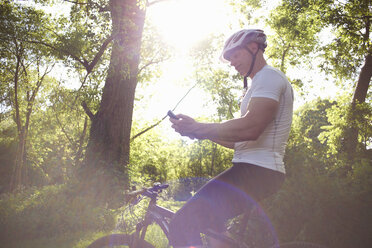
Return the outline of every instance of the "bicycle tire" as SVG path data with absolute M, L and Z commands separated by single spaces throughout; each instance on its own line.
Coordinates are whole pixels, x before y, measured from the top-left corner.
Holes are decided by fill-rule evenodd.
M 146 241 L 142 240 L 138 240 L 138 241 L 134 243 L 133 240 L 133 235 L 121 234 L 113 234 L 105 236 L 104 236 L 96 240 L 87 247 L 88 248 L 100 248 L 121 246 L 132 248 L 155 248 L 155 247 Z
M 295 241 L 293 242 L 285 243 L 278 246 L 274 246 L 271 248 L 328 248 L 324 246 L 308 242 Z

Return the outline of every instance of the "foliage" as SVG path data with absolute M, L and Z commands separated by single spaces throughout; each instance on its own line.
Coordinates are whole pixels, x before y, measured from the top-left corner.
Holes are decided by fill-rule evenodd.
M 354 106 L 357 102 L 364 103 L 371 79 L 371 43 L 370 39 L 371 7 L 370 1 L 309 1 L 305 0 L 299 1 L 285 0 L 272 11 L 267 22 L 276 34 L 269 37 L 269 41 L 274 43 L 273 49 L 268 49 L 271 58 L 284 72 L 287 68 L 287 60 L 292 66 L 297 64 L 310 69 L 316 64 L 325 73 L 332 76 L 338 85 L 355 87 L 348 119 L 355 119 Z M 343 149 L 349 151 L 349 161 L 353 160 L 352 155 L 357 142 L 358 129 L 354 127 L 346 127 L 344 132 L 346 142 Z M 303 87 L 303 81 L 300 77 L 291 82 L 298 86 Z
M 29 171 L 30 167 L 27 162 L 27 149 L 29 145 L 28 135 L 34 112 L 40 109 L 45 103 L 44 94 L 48 94 L 53 86 L 55 81 L 47 76 L 53 67 L 54 60 L 48 57 L 50 54 L 48 50 L 32 41 L 36 39 L 42 39 L 48 35 L 49 26 L 49 16 L 45 15 L 43 11 L 38 11 L 31 7 L 14 4 L 3 0 L 0 10 L 2 14 L 0 25 L 1 39 L 1 83 L 7 85 L 2 90 L 3 99 L 1 103 L 5 108 L 5 113 L 9 111 L 9 116 L 12 116 L 17 129 L 17 134 L 15 138 L 17 146 L 14 156 L 13 171 L 10 178 L 9 186 L 10 190 L 22 185 L 30 185 Z
M 183 200 L 187 199 L 191 196 L 191 192 L 197 191 L 207 180 L 223 171 L 231 165 L 232 153 L 231 151 L 215 144 L 209 141 L 196 141 L 190 143 L 182 140 L 170 142 L 155 131 L 150 131 L 131 142 L 131 154 L 130 169 L 131 181 L 133 185 L 148 186 L 155 182 L 166 182 L 171 184 L 171 195 L 177 200 Z M 132 132 L 136 133 L 137 124 L 135 124 Z
M 46 105 L 45 97 L 31 117 L 30 130 L 28 134 L 29 140 L 27 144 L 27 163 L 29 171 L 29 185 L 40 186 L 51 183 L 63 183 L 74 175 L 76 171 L 76 167 L 79 163 L 83 155 L 87 137 L 87 121 L 84 113 L 81 108 L 75 106 L 70 104 L 76 99 L 72 91 L 54 86 L 53 93 L 43 90 L 43 93 L 49 94 L 49 99 Z M 11 173 L 16 151 L 16 141 L 14 134 L 16 131 L 15 123 L 8 117 L 1 122 L 0 127 L 2 134 L 0 138 L 1 152 L 3 155 L 0 159 L 4 175 L 9 175 L 8 177 L 3 176 L 1 185 L 5 188 L 9 183 L 7 179 Z
M 103 44 L 107 41 L 111 33 L 111 19 L 107 7 L 107 1 L 88 2 L 79 4 L 74 4 L 66 2 L 60 3 L 52 1 L 42 1 L 45 6 L 51 6 L 55 8 L 65 8 L 69 10 L 69 15 L 58 15 L 52 20 L 55 25 L 55 30 L 48 41 L 43 44 L 52 48 L 60 59 L 64 62 L 66 66 L 73 68 L 77 71 L 87 74 L 92 73 L 92 78 L 98 76 L 107 70 L 107 65 L 109 58 L 107 54 L 103 48 L 107 48 Z M 99 54 L 102 56 L 95 56 Z
M 261 14 L 257 14 L 258 10 L 262 9 L 265 4 L 265 1 L 249 0 L 240 0 L 236 1 L 236 0 L 233 1 L 229 0 L 228 3 L 233 6 L 237 13 L 237 14 L 241 13 L 243 15 L 239 18 L 240 26 L 243 26 L 242 27 L 256 24 L 260 24 L 260 20 L 263 18 Z
M 242 80 L 235 72 L 227 71 L 224 69 L 219 68 L 217 63 L 215 60 L 217 54 L 216 51 L 216 47 L 220 46 L 221 37 L 211 36 L 196 45 L 191 52 L 191 55 L 194 61 L 194 65 L 197 83 L 206 93 L 210 95 L 212 101 L 209 104 L 216 108 L 216 113 L 214 118 L 216 121 L 220 121 L 233 118 L 239 109 L 238 103 L 242 86 L 238 79 Z
M 275 33 L 273 36 L 269 36 L 268 43 L 267 55 L 274 65 L 284 72 L 285 72 L 289 65 L 294 66 L 310 58 L 306 57 L 317 47 L 317 39 L 316 35 L 320 30 L 320 22 L 319 18 L 306 1 L 283 1 L 283 3 L 275 8 L 275 11 L 271 12 L 269 17 L 267 20 L 267 24 L 272 28 Z
M 14 138 L 16 135 L 16 129 L 10 119 L 4 120 L 1 122 L 0 149 L 0 172 L 2 176 L 0 178 L 0 192 L 2 193 L 6 191 L 8 186 L 10 183 L 10 177 L 14 163 L 15 154 L 17 145 Z
M 165 61 L 169 59 L 172 55 L 170 50 L 163 42 L 162 38 L 156 28 L 151 24 L 149 20 L 146 20 L 142 39 L 141 54 L 141 59 L 139 67 L 138 80 L 141 83 L 148 83 L 154 81 L 155 77 L 160 77 L 162 73 L 160 65 Z
M 371 6 L 369 1 L 310 1 L 304 0 L 300 1 L 284 0 L 281 5 L 277 6 L 271 14 L 267 22 L 271 28 L 275 31 L 275 36 L 270 37 L 271 41 L 276 49 L 270 49 L 270 53 L 273 58 L 281 60 L 281 69 L 285 71 L 284 58 L 287 57 L 292 65 L 301 62 L 307 63 L 304 56 L 313 52 L 321 52 L 318 58 L 322 58 L 321 67 L 324 71 L 340 79 L 351 79 L 355 76 L 371 47 L 369 28 Z M 323 40 L 325 36 L 321 37 L 321 31 L 327 32 L 327 39 Z
M 29 153 L 29 158 L 32 162 L 32 166 L 41 168 L 45 175 L 49 183 L 63 183 L 73 176 L 82 158 L 87 140 L 87 121 L 84 112 L 70 103 L 75 100 L 72 91 L 56 88 L 52 95 L 51 93 L 50 105 L 42 111 L 35 115 L 34 120 L 38 125 L 34 125 L 30 133 L 30 137 L 33 142 L 30 146 Z
M 218 174 L 223 171 L 231 165 L 232 154 L 231 150 L 224 148 L 213 143 L 209 141 L 198 141 L 191 144 L 187 149 L 188 150 L 187 155 L 188 160 L 186 164 L 186 168 L 179 171 L 179 177 L 182 178 L 184 177 L 209 178 Z
M 324 127 L 330 124 L 327 118 L 327 110 L 336 104 L 328 100 L 317 99 L 317 100 L 306 104 L 296 111 L 293 118 L 293 122 L 285 156 L 286 166 L 288 175 L 291 175 L 292 171 L 300 173 L 300 169 L 307 165 L 312 167 L 311 169 L 320 173 L 324 173 L 328 169 L 334 164 L 336 158 L 328 156 L 326 147 L 327 143 L 319 139 L 323 131 Z M 295 169 L 291 167 L 295 165 Z
M 343 137 L 338 130 L 338 125 L 342 124 L 344 120 L 336 114 L 345 113 L 345 109 L 341 108 L 343 102 L 331 102 L 327 100 L 318 100 L 304 106 L 296 112 L 289 142 L 286 153 L 287 180 L 280 192 L 267 201 L 265 205 L 272 220 L 277 228 L 281 241 L 286 242 L 296 240 L 303 240 L 326 245 L 330 247 L 353 247 L 356 243 L 360 247 L 369 247 L 372 241 L 366 231 L 371 229 L 371 215 L 368 209 L 371 202 L 371 188 L 372 168 L 371 160 L 360 155 L 358 162 L 353 165 L 353 171 L 346 175 L 342 169 L 345 159 L 339 151 L 335 152 L 334 147 L 339 145 L 337 141 Z
M 371 228 L 371 215 L 369 209 L 371 196 L 371 192 L 361 194 L 356 183 L 348 180 L 341 180 L 330 175 L 320 175 L 309 169 L 305 169 L 302 173 L 293 177 L 289 178 L 277 196 L 271 201 L 270 216 L 276 227 L 282 242 L 286 242 L 296 240 L 303 240 L 325 245 L 329 247 L 352 247 L 358 244 L 358 247 L 369 247 L 372 241 L 368 232 Z M 371 177 L 370 171 L 367 177 Z
M 334 38 L 330 43 L 325 45 L 323 49 L 324 62 L 322 67 L 326 72 L 337 74 L 338 77 L 347 79 L 355 77 L 361 65 L 365 58 L 366 54 L 371 54 L 371 36 L 369 28 L 371 20 L 371 2 L 367 0 L 363 0 L 361 1 L 317 1 L 309 2 L 311 6 L 318 14 L 322 21 L 321 25 L 329 26 L 333 28 Z
M 131 182 L 135 184 L 142 184 L 141 186 L 152 184 L 152 182 L 164 182 L 174 177 L 174 165 L 177 165 L 182 158 L 178 158 L 179 153 L 173 146 L 169 145 L 167 141 L 162 138 L 158 132 L 152 130 L 141 136 L 131 142 L 130 172 Z M 134 133 L 138 132 L 137 122 L 135 122 L 131 131 Z
M 329 157 L 333 156 L 338 158 L 333 165 L 333 169 L 339 170 L 343 173 L 349 173 L 353 174 L 354 170 L 357 170 L 359 164 L 370 163 L 370 153 L 372 125 L 372 112 L 371 105 L 367 103 L 357 104 L 356 107 L 356 118 L 352 120 L 349 119 L 347 114 L 349 110 L 348 98 L 340 97 L 337 104 L 327 110 L 327 116 L 330 124 L 323 127 L 323 131 L 319 137 L 320 141 L 328 145 L 327 153 Z M 347 158 L 347 152 L 342 148 L 347 141 L 345 138 L 345 133 L 349 127 L 357 127 L 359 131 L 358 134 L 358 140 L 355 158 L 352 164 Z M 353 169 L 350 172 L 349 168 Z
M 99 227 L 105 230 L 113 228 L 114 222 L 113 214 L 108 210 L 95 207 L 93 200 L 78 193 L 72 184 L 68 185 L 48 186 L 41 188 L 33 188 L 13 194 L 2 194 L 0 200 L 0 211 L 1 221 L 0 226 L 2 243 L 13 242 L 16 240 L 26 240 L 32 238 L 53 237 L 68 233 L 80 232 L 82 230 L 93 230 Z

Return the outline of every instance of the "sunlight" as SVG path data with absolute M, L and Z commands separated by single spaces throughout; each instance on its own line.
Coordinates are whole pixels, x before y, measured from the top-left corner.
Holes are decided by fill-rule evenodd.
M 221 32 L 221 28 L 226 28 L 226 24 L 229 20 L 227 6 L 224 0 L 171 0 L 155 4 L 148 9 L 148 16 L 152 24 L 156 26 L 166 42 L 178 50 L 188 50 L 193 45 L 210 34 L 217 31 Z
M 229 24 L 234 16 L 232 14 L 232 7 L 226 3 L 226 0 L 168 0 L 159 2 L 151 6 L 147 10 L 147 21 L 157 29 L 165 43 L 174 49 L 175 53 L 174 57 L 163 64 L 162 77 L 158 79 L 158 82 L 142 89 L 142 94 L 153 97 L 147 98 L 148 104 L 154 111 L 143 110 L 144 112 L 140 114 L 147 119 L 159 119 L 163 117 L 169 109 L 172 109 L 196 82 L 192 75 L 194 69 L 188 53 L 192 47 L 213 33 L 219 34 L 226 33 L 230 33 L 229 28 Z M 182 113 L 197 117 L 212 112 L 205 104 L 206 100 L 202 89 L 195 87 L 182 101 L 174 112 L 177 113 Z M 165 125 L 166 133 L 174 133 L 168 122 Z M 137 109 L 137 114 L 141 111 Z M 218 55 L 215 60 L 218 61 Z

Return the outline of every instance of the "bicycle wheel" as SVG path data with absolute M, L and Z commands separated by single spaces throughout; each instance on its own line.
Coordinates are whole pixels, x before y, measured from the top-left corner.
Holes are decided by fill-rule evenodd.
M 154 246 L 147 242 L 142 240 L 137 240 L 135 243 L 133 239 L 134 235 L 120 234 L 112 234 L 100 238 L 96 240 L 87 247 L 88 248 L 96 248 L 115 247 L 119 247 L 140 248 L 154 248 Z
M 282 244 L 279 246 L 274 246 L 271 248 L 326 248 L 325 246 L 312 243 L 307 242 L 295 241 L 293 242 Z

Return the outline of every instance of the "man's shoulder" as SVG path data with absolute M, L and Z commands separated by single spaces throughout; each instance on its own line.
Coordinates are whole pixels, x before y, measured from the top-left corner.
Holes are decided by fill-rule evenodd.
M 284 73 L 277 69 L 271 66 L 267 65 L 263 68 L 262 68 L 260 72 L 255 76 L 254 80 L 252 80 L 252 85 L 262 85 L 260 86 L 267 85 L 280 85 L 284 86 L 287 84 L 288 80 Z
M 263 67 L 259 74 L 260 77 L 262 78 L 273 77 L 277 77 L 282 79 L 287 80 L 287 78 L 283 72 L 276 68 L 269 65 L 267 65 Z

